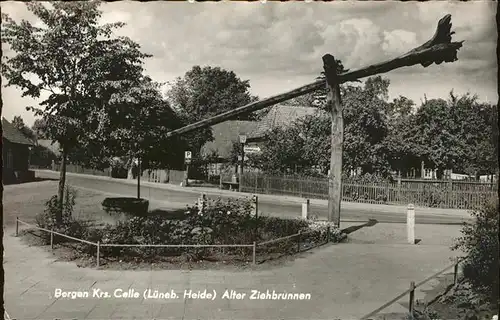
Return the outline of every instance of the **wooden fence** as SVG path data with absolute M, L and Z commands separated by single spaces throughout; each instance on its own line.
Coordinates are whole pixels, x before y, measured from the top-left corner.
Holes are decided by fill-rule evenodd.
M 111 170 L 112 169 L 108 168 L 101 170 L 91 169 L 83 167 L 83 166 L 71 164 L 67 164 L 66 167 L 66 172 L 67 172 L 92 175 L 101 176 L 106 176 L 111 177 Z M 52 168 L 53 171 L 59 171 L 60 168 L 60 164 L 54 164 Z
M 145 170 L 142 172 L 141 181 L 153 182 L 158 183 L 168 183 L 179 184 L 183 181 L 184 177 L 184 171 L 179 170 L 163 169 L 156 169 L 154 170 Z M 102 170 L 89 169 L 79 165 L 67 164 L 66 170 L 67 172 L 100 176 L 106 176 L 111 177 L 111 168 L 106 168 Z M 60 164 L 55 163 L 52 168 L 53 171 L 60 171 Z
M 470 209 L 477 207 L 486 199 L 497 196 L 497 183 L 465 182 L 449 180 L 428 180 L 400 179 L 399 181 L 391 182 L 374 183 L 343 181 L 342 186 L 342 201 L 383 204 L 405 204 L 412 203 L 419 206 L 447 208 Z M 327 178 L 282 177 L 272 176 L 256 173 L 245 173 L 242 177 L 242 192 L 247 192 L 267 194 L 290 195 L 308 198 L 328 199 L 328 182 Z

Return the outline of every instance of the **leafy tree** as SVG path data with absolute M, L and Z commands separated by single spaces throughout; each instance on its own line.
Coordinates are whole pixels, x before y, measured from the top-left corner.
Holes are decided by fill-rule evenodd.
M 381 174 L 389 174 L 389 164 L 387 158 L 387 152 L 384 141 L 388 133 L 388 127 L 384 111 L 388 108 L 386 99 L 389 85 L 389 80 L 377 76 L 367 80 L 364 87 L 352 86 L 346 86 L 343 96 L 344 124 L 344 156 L 346 164 L 349 169 L 362 168 L 363 173 L 371 173 L 378 172 Z
M 242 80 L 232 71 L 228 71 L 218 67 L 205 67 L 195 66 L 182 77 L 177 78 L 172 84 L 167 93 L 168 100 L 179 115 L 182 121 L 187 124 L 196 122 L 209 117 L 241 106 L 257 100 L 258 99 L 249 93 L 250 85 L 248 80 Z M 211 128 L 206 128 L 188 134 L 184 137 L 190 147 L 194 157 L 198 157 L 201 148 L 206 142 L 213 141 Z M 246 120 L 255 119 L 254 113 L 241 116 L 233 120 Z
M 426 167 L 429 167 L 438 169 L 438 177 L 439 179 L 445 169 L 456 167 L 458 163 L 459 159 L 463 159 L 463 146 L 458 136 L 452 130 L 452 120 L 449 116 L 451 110 L 445 100 L 441 99 L 432 99 L 426 101 L 416 112 L 414 120 L 414 127 L 412 139 L 417 147 L 417 152 L 425 163 Z
M 414 115 L 411 134 L 409 140 L 414 142 L 416 152 L 425 163 L 427 167 L 438 169 L 438 179 L 442 176 L 443 170 L 451 168 L 459 172 L 464 172 L 476 176 L 482 173 L 489 174 L 496 172 L 498 165 L 494 137 L 497 107 L 477 102 L 479 97 L 468 94 L 458 97 L 454 95 L 452 90 L 449 100 L 438 99 L 426 100 Z
M 49 138 L 46 132 L 47 132 L 47 127 L 46 129 L 47 123 L 43 118 L 38 118 L 40 119 L 35 119 L 35 120 L 31 128 L 31 129 L 35 135 L 38 139 L 49 139 Z
M 400 96 L 387 105 L 388 108 L 386 112 L 387 126 L 387 135 L 384 142 L 387 153 L 387 158 L 392 169 L 400 171 L 402 174 L 406 174 L 412 168 L 420 166 L 420 159 L 417 153 L 417 148 L 413 139 L 413 134 L 412 130 L 413 126 L 415 103 L 411 100 L 403 96 Z
M 302 151 L 304 147 L 304 139 L 300 137 L 301 128 L 299 123 L 294 123 L 297 125 L 292 125 L 286 128 L 276 128 L 269 132 L 264 143 L 264 145 L 261 149 L 262 152 L 257 156 L 249 155 L 249 165 L 259 168 L 265 172 L 273 174 L 286 173 L 293 173 L 297 167 L 307 166 L 309 164 L 307 159 L 303 156 Z
M 57 217 L 57 222 L 62 222 L 62 211 L 67 157 L 73 147 L 78 145 L 88 147 L 87 152 L 91 153 L 99 149 L 94 140 L 100 141 L 96 134 L 103 123 L 106 102 L 130 81 L 135 82 L 143 73 L 142 61 L 148 56 L 140 51 L 139 45 L 126 37 L 113 37 L 113 30 L 123 26 L 123 23 L 118 23 L 99 25 L 101 13 L 98 9 L 100 2 L 53 2 L 49 5 L 38 2 L 27 2 L 26 6 L 42 23 L 43 27 L 38 27 L 25 20 L 18 23 L 2 12 L 2 42 L 8 44 L 15 55 L 11 57 L 4 56 L 2 62 L 3 74 L 8 80 L 7 86 L 18 86 L 24 95 L 38 99 L 43 90 L 50 95 L 40 103 L 41 108 L 29 107 L 49 125 L 45 126 L 47 136 L 54 141 L 58 141 L 62 148 L 61 172 L 58 196 L 61 212 Z
M 161 92 L 161 84 L 155 82 L 147 76 L 138 80 L 135 84 L 122 87 L 117 94 L 113 94 L 106 107 L 110 109 L 103 112 L 102 124 L 98 126 L 97 137 L 104 137 L 97 145 L 107 144 L 106 154 L 102 157 L 108 158 L 115 156 L 140 159 L 143 169 L 155 169 L 161 167 L 170 167 L 183 158 L 179 155 L 184 151 L 180 139 L 165 139 L 166 133 L 181 126 L 181 122 L 169 105 L 163 98 Z M 120 112 L 112 112 L 118 110 Z
M 498 112 L 497 106 L 478 102 L 478 96 L 467 94 L 457 98 L 452 91 L 448 101 L 451 110 L 450 115 L 453 127 L 453 131 L 459 138 L 462 143 L 462 149 L 463 159 L 458 163 L 457 168 L 461 171 L 468 173 L 474 176 L 481 174 L 491 174 L 497 171 L 498 165 L 497 158 L 495 152 L 496 146 L 493 139 L 496 125 Z

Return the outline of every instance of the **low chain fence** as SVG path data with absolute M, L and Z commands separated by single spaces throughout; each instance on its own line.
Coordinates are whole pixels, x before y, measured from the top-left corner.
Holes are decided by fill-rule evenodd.
M 277 257 L 298 253 L 327 244 L 331 241 L 331 237 L 330 226 L 298 233 L 275 239 L 259 243 L 255 242 L 251 244 L 113 244 L 109 243 L 93 242 L 71 236 L 51 230 L 39 227 L 16 218 L 16 225 L 15 232 L 16 238 L 19 234 L 19 228 L 20 224 L 27 226 L 32 229 L 39 230 L 50 234 L 50 242 L 51 250 L 54 250 L 55 242 L 54 237 L 58 236 L 95 247 L 94 253 L 96 258 L 96 266 L 98 269 L 101 265 L 101 258 L 106 255 L 105 250 L 115 248 L 156 248 L 165 249 L 200 248 L 219 249 L 223 250 L 228 249 L 242 249 L 251 250 L 252 264 L 255 265 Z M 258 251 L 261 248 L 266 250 L 266 257 L 258 262 Z M 290 245 L 294 241 L 296 245 Z
M 453 280 L 453 285 L 456 285 L 458 282 L 458 274 L 459 266 L 463 259 L 457 259 L 457 261 L 438 272 L 434 274 L 422 281 L 416 284 L 414 281 L 410 282 L 409 289 L 405 291 L 385 304 L 375 310 L 364 316 L 359 319 L 362 320 L 371 320 L 375 316 L 379 314 L 385 309 L 395 303 L 399 302 L 403 298 L 408 295 L 408 311 L 409 319 L 414 319 L 416 312 L 416 307 L 419 301 L 416 301 L 415 296 L 415 290 L 430 281 L 436 278 L 444 273 L 449 270 L 453 268 L 454 275 Z M 439 295 L 427 303 L 426 306 L 432 305 L 440 296 Z M 441 293 L 445 294 L 446 292 Z

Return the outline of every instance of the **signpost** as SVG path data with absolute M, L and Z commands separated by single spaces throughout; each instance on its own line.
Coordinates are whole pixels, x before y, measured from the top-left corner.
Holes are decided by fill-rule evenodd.
M 247 154 L 257 154 L 261 152 L 261 151 L 260 147 L 256 146 L 245 146 L 244 149 L 244 153 Z
M 185 158 L 184 163 L 185 161 L 186 169 L 184 175 L 184 186 L 188 186 L 189 167 L 189 166 L 191 162 L 192 156 L 192 155 L 191 151 L 185 151 Z
M 240 165 L 239 176 L 238 187 L 240 193 L 242 190 L 242 180 L 243 170 L 245 158 L 245 144 L 247 139 L 246 135 L 239 135 L 239 140 L 241 144 L 241 153 L 242 153 L 239 160 L 240 160 Z

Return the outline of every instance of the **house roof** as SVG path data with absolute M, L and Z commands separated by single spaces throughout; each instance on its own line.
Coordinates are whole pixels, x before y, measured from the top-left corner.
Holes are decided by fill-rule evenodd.
M 11 123 L 4 118 L 2 118 L 2 137 L 10 142 L 16 144 L 29 145 L 33 145 L 36 144 L 29 139 L 19 130 Z
M 37 144 L 49 150 L 55 154 L 56 156 L 60 156 L 60 147 L 58 142 L 54 142 L 51 140 L 42 139 L 37 141 Z
M 248 135 L 254 130 L 258 123 L 254 121 L 227 121 L 215 125 L 211 127 L 213 133 L 214 141 L 208 142 L 202 147 L 201 153 L 204 155 L 208 155 L 216 151 L 220 158 L 227 158 L 230 156 L 233 144 L 234 141 L 238 141 L 239 135 L 244 134 Z
M 278 104 L 272 107 L 269 111 L 262 119 L 250 135 L 251 138 L 262 138 L 267 133 L 277 127 L 287 126 L 299 119 L 305 117 L 309 115 L 313 115 L 320 109 L 309 107 L 301 107 Z

